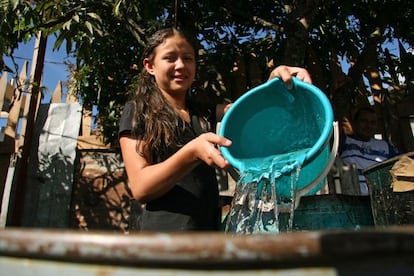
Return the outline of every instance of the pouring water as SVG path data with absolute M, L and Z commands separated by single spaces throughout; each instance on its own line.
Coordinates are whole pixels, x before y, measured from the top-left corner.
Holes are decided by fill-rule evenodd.
M 231 232 L 248 233 L 269 232 L 276 233 L 282 230 L 292 230 L 294 210 L 297 206 L 301 196 L 315 194 L 322 187 L 321 183 L 334 160 L 336 154 L 334 145 L 331 152 L 329 142 L 333 127 L 333 111 L 329 101 L 325 94 L 314 86 L 294 78 L 294 85 L 293 89 L 288 90 L 281 80 L 275 78 L 245 93 L 233 104 L 224 116 L 219 131 L 219 135 L 226 137 L 233 141 L 232 146 L 220 148 L 223 155 L 240 174 L 236 187 L 234 198 L 227 220 L 226 231 Z M 288 213 L 288 222 L 281 221 L 281 217 L 285 218 Z
M 288 231 L 292 230 L 296 196 L 296 183 L 298 180 L 301 166 L 303 162 L 303 151 L 299 151 L 294 154 L 288 154 L 276 156 L 271 158 L 243 160 L 249 169 L 242 173 L 236 185 L 235 193 L 226 223 L 225 231 L 247 234 L 268 232 L 271 233 L 277 233 L 282 229 Z M 282 226 L 280 213 L 288 213 L 288 219 L 287 224 L 283 221 Z

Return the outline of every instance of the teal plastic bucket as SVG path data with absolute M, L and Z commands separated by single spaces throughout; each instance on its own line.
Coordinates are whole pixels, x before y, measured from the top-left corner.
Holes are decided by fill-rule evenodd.
M 296 78 L 293 79 L 293 89 L 288 89 L 280 79 L 276 78 L 250 90 L 236 100 L 224 116 L 218 134 L 232 140 L 232 145 L 228 147 L 221 147 L 220 150 L 229 163 L 242 174 L 257 167 L 272 166 L 268 161 L 286 157 L 292 152 L 300 152 L 302 163 L 299 176 L 295 188 L 301 196 L 315 194 L 321 187 L 321 181 L 331 165 L 335 154 L 330 151 L 330 140 L 333 130 L 333 113 L 331 105 L 325 94 L 312 84 L 306 83 Z M 291 193 L 290 179 L 281 177 L 278 181 L 278 196 L 290 197 Z

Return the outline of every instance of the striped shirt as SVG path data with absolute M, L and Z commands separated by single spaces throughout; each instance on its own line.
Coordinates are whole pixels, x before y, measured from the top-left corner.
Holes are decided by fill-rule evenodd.
M 380 140 L 372 138 L 368 141 L 364 141 L 352 136 L 345 136 L 341 144 L 341 154 L 340 156 L 344 163 L 349 164 L 347 165 L 355 164 L 358 170 L 360 186 L 362 195 L 367 195 L 369 194 L 366 177 L 361 172 L 367 168 L 397 155 L 398 151 L 385 140 Z

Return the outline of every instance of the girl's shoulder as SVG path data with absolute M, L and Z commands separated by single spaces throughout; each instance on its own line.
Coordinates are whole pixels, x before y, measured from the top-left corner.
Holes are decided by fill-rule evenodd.
M 128 101 L 124 106 L 122 111 L 121 113 L 121 117 L 119 125 L 119 135 L 120 135 L 127 132 L 131 134 L 133 121 L 135 110 L 135 105 L 133 101 Z

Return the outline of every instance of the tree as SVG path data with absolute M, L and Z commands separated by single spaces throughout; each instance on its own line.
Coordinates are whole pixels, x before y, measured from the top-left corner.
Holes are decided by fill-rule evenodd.
M 97 105 L 104 134 L 108 141 L 114 141 L 121 108 L 127 98 L 127 92 L 140 68 L 140 55 L 146 36 L 162 26 L 178 25 L 192 32 L 200 42 L 201 54 L 197 80 L 208 80 L 195 83 L 195 88 L 219 99 L 226 97 L 234 100 L 248 89 L 264 81 L 272 67 L 282 63 L 306 67 L 311 73 L 315 84 L 327 94 L 332 102 L 338 120 L 347 115 L 353 106 L 367 100 L 367 95 L 372 94 L 379 106 L 391 109 L 393 105 L 413 91 L 413 55 L 405 50 L 413 46 L 414 32 L 412 22 L 414 4 L 410 1 L 387 0 L 343 1 L 304 0 L 298 1 L 243 1 L 229 0 L 223 1 L 211 0 L 201 1 L 187 0 L 167 1 L 163 0 L 141 1 L 128 0 L 80 1 L 11 1 L 1 0 L 3 12 L 0 27 L 2 38 L 0 49 L 3 55 L 12 55 L 19 42 L 24 41 L 40 30 L 57 38 L 55 47 L 60 47 L 65 40 L 68 53 L 72 53 L 76 59 L 70 91 L 78 93 L 85 105 Z M 343 60 L 350 66 L 349 72 L 344 72 Z M 392 48 L 399 44 L 404 52 Z

